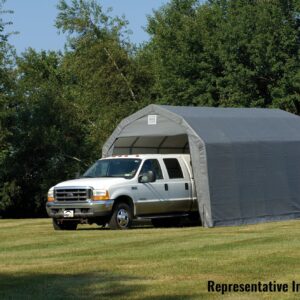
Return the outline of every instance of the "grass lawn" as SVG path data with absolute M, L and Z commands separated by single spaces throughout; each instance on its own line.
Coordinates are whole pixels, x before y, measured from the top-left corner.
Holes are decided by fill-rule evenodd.
M 199 227 L 171 228 L 167 229 L 139 228 L 126 231 L 110 231 L 87 225 L 79 227 L 78 231 L 53 231 L 51 219 L 28 219 L 26 220 L 0 220 L 0 299 L 208 299 L 300 299 L 300 293 L 292 292 L 291 284 L 293 280 L 300 283 L 300 221 L 277 222 L 257 225 L 206 229 Z M 251 283 L 275 281 L 279 283 L 289 283 L 289 293 L 227 293 L 222 296 L 218 293 L 208 293 L 207 288 L 208 279 L 220 283 Z

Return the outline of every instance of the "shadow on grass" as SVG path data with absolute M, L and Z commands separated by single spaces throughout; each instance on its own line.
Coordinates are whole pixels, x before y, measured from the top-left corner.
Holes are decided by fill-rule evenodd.
M 0 274 L 0 299 L 111 299 L 130 298 L 130 295 L 139 293 L 139 291 L 143 288 L 140 286 L 130 284 L 130 280 L 135 280 L 138 278 L 127 276 L 103 273 L 99 272 L 100 273 L 78 274 L 74 275 L 70 274 L 17 274 L 12 276 L 5 274 Z
M 158 226 L 154 227 L 151 222 L 151 221 L 146 219 L 142 221 L 140 221 L 134 220 L 132 226 L 130 230 L 139 229 L 144 229 L 163 228 L 170 228 L 197 227 L 201 227 L 201 223 L 197 222 L 193 222 L 185 220 L 182 221 L 179 225 L 171 226 Z M 112 230 L 107 226 L 92 227 L 92 228 L 87 225 L 87 226 L 76 229 L 79 230 Z
M 76 299 L 130 299 L 132 298 L 144 300 L 157 299 L 176 299 L 195 299 L 192 295 L 169 295 L 147 296 L 147 290 L 152 288 L 143 284 L 137 284 L 136 280 L 142 280 L 145 278 L 112 274 L 101 272 L 97 273 L 90 273 L 71 275 L 73 274 L 21 274 L 11 275 L 0 273 L 0 299 Z
M 201 294 L 193 296 L 191 295 L 175 295 L 165 296 L 167 295 L 161 296 L 151 296 L 141 297 L 140 300 L 192 300 L 204 299 L 201 296 Z

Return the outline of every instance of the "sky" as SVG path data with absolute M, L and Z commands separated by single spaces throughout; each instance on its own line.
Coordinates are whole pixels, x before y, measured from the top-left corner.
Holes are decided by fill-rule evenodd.
M 10 15 L 6 15 L 5 19 L 13 22 L 13 24 L 7 28 L 7 31 L 18 31 L 19 34 L 11 36 L 9 42 L 16 47 L 17 53 L 20 54 L 30 47 L 39 50 L 63 50 L 66 39 L 64 35 L 58 33 L 58 31 L 54 26 L 57 11 L 56 7 L 58 0 L 7 0 L 3 8 L 13 10 L 14 14 Z M 105 10 L 110 7 L 114 10 L 110 14 L 113 16 L 120 16 L 124 15 L 129 22 L 128 28 L 132 31 L 130 38 L 131 42 L 138 44 L 148 40 L 150 38 L 143 29 L 147 24 L 147 15 L 151 15 L 153 11 L 157 9 L 168 2 L 168 0 L 98 0 Z

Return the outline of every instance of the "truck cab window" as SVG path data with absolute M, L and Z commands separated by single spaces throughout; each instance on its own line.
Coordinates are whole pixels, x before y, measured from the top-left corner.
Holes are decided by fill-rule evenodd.
M 145 161 L 140 172 L 140 174 L 141 174 L 145 173 L 149 171 L 153 171 L 155 173 L 156 177 L 157 180 L 162 179 L 163 179 L 162 171 L 159 163 L 158 160 L 154 159 L 147 159 L 149 160 L 145 160 Z
M 167 158 L 162 160 L 164 161 L 170 180 L 171 179 L 183 178 L 183 175 L 182 170 L 179 163 L 177 159 L 173 158 Z

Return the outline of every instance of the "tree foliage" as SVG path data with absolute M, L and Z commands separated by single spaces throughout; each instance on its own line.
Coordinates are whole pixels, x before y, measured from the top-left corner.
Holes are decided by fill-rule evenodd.
M 4 157 L 7 152 L 8 146 L 5 139 L 8 134 L 9 134 L 8 127 L 6 123 L 8 118 L 9 112 L 9 99 L 13 91 L 14 85 L 14 76 L 13 67 L 14 63 L 12 47 L 8 44 L 8 38 L 10 34 L 6 31 L 6 27 L 11 23 L 9 22 L 5 22 L 2 16 L 8 13 L 12 13 L 10 11 L 6 11 L 3 9 L 4 1 L 2 0 L 0 3 L 0 164 Z
M 16 112 L 14 116 L 14 125 L 10 142 L 13 151 L 6 162 L 9 167 L 8 178 L 15 183 L 19 193 L 14 196 L 13 208 L 17 207 L 25 215 L 44 212 L 44 206 L 47 189 L 58 180 L 62 180 L 68 177 L 73 177 L 80 167 L 78 157 L 84 158 L 87 149 L 84 145 L 78 147 L 85 136 L 79 119 L 77 119 L 73 108 L 64 97 L 65 83 L 67 79 L 61 68 L 62 56 L 54 52 L 44 52 L 38 53 L 31 49 L 17 59 L 18 70 L 18 86 L 16 90 Z M 14 209 L 9 212 L 13 215 Z
M 15 112 L 15 108 L 13 104 L 13 96 L 15 88 L 14 54 L 12 46 L 7 42 L 10 35 L 6 28 L 11 24 L 8 22 L 4 21 L 4 17 L 12 12 L 4 9 L 4 1 L 2 0 L 0 2 L 0 213 L 11 205 L 14 196 L 17 190 L 14 180 L 6 180 L 6 174 L 9 167 L 6 162 L 12 151 L 12 147 L 9 141 L 9 139 L 12 134 L 12 118 Z
M 110 11 L 104 11 L 100 3 L 95 0 L 58 1 L 57 29 L 68 35 L 64 52 L 28 50 L 17 57 L 9 41 L 8 23 L 2 17 L 11 12 L 3 10 L 4 0 L 0 1 L 0 216 L 14 216 L 43 215 L 46 193 L 49 187 L 60 181 L 74 177 L 76 172 L 81 172 L 94 160 L 100 157 L 102 145 L 121 119 L 150 103 L 160 103 L 176 105 L 232 106 L 253 107 L 278 107 L 300 115 L 300 3 L 296 0 L 275 1 L 253 0 L 209 0 L 205 2 L 198 0 L 171 0 L 148 18 L 147 30 L 151 39 L 138 47 L 130 42 L 126 19 L 111 16 Z
M 147 82 L 145 83 L 141 80 L 144 76 L 143 72 L 135 62 L 132 47 L 125 36 L 127 22 L 123 19 L 110 17 L 104 13 L 100 5 L 95 1 L 74 0 L 70 6 L 63 0 L 58 5 L 59 12 L 56 22 L 57 28 L 69 34 L 69 50 L 65 54 L 62 67 L 69 73 L 72 80 L 69 97 L 73 98 L 79 114 L 85 121 L 87 143 L 92 144 L 93 154 L 100 156 L 102 144 L 120 120 L 143 105 Z
M 174 0 L 149 18 L 148 31 L 152 37 L 150 44 L 153 53 L 153 68 L 156 80 L 155 88 L 163 102 L 173 104 L 186 105 L 241 106 L 280 107 L 299 114 L 299 3 L 293 0 L 285 1 L 278 1 L 212 0 L 203 4 L 193 0 L 174 1 Z

